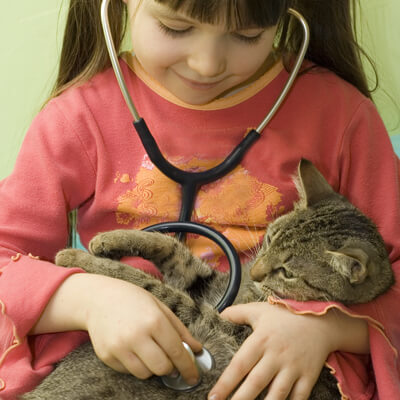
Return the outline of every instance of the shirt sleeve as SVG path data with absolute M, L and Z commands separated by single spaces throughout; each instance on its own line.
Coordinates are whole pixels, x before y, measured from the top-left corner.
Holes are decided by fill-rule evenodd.
M 312 313 L 318 315 L 326 313 L 329 308 L 337 308 L 350 315 L 364 319 L 369 323 L 370 357 L 366 357 L 348 353 L 336 352 L 328 358 L 328 364 L 339 380 L 339 387 L 344 399 L 378 399 L 382 400 L 398 398 L 400 393 L 400 367 L 398 355 L 400 348 L 400 314 L 397 312 L 400 302 L 400 163 L 394 152 L 390 139 L 374 105 L 368 99 L 359 106 L 343 136 L 342 147 L 336 164 L 339 169 L 340 192 L 374 221 L 384 239 L 392 265 L 396 282 L 391 289 L 370 303 L 346 307 L 338 303 L 308 302 L 304 303 L 286 300 L 270 299 L 274 303 L 282 303 L 295 313 Z
M 351 307 L 352 311 L 372 318 L 377 324 L 370 323 L 370 340 L 372 369 L 376 384 L 376 398 L 382 399 L 397 398 L 400 394 L 400 365 L 398 355 L 400 348 L 400 314 L 396 311 L 400 302 L 400 162 L 393 149 L 390 139 L 374 105 L 369 101 L 365 101 L 360 106 L 344 137 L 341 165 L 341 192 L 375 222 L 385 242 L 395 277 L 395 284 L 389 291 L 370 303 Z M 380 330 L 378 323 L 383 327 Z
M 77 332 L 43 335 L 28 337 L 28 333 L 37 321 L 52 295 L 66 278 L 81 270 L 57 267 L 52 262 L 57 251 L 65 247 L 68 237 L 68 212 L 77 207 L 90 197 L 93 190 L 95 172 L 93 160 L 90 160 L 81 141 L 67 121 L 57 103 L 53 101 L 37 116 L 27 134 L 11 175 L 0 183 L 0 277 L 0 398 L 6 400 L 33 388 L 51 369 L 51 365 L 87 338 L 85 333 Z M 43 351 L 50 342 L 53 352 Z

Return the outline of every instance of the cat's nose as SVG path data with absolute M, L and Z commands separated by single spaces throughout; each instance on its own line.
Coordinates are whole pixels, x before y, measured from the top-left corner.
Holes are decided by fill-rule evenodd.
M 265 277 L 266 276 L 266 272 L 265 267 L 261 261 L 256 261 L 253 265 L 250 270 L 250 275 L 251 279 L 257 282 L 261 282 Z

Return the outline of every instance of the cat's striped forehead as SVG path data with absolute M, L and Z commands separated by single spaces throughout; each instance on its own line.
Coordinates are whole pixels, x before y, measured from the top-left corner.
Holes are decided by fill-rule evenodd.
M 334 201 L 327 201 L 313 207 L 305 208 L 298 208 L 291 212 L 279 218 L 268 227 L 267 234 L 269 242 L 274 241 L 276 246 L 283 248 L 304 246 L 309 242 L 324 242 L 334 248 L 342 246 L 345 240 L 351 237 L 357 238 L 361 240 L 370 240 L 377 241 L 377 236 L 376 229 L 372 222 L 357 209 L 346 201 L 336 200 Z

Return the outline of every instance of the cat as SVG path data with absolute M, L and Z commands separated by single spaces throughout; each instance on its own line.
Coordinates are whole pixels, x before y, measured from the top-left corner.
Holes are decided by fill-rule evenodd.
M 89 244 L 90 253 L 75 249 L 67 249 L 57 253 L 56 264 L 66 267 L 78 266 L 91 273 L 101 274 L 125 280 L 148 290 L 171 309 L 215 358 L 215 367 L 202 375 L 201 383 L 191 393 L 174 391 L 162 385 L 160 378 L 155 376 L 143 381 L 127 374 L 118 373 L 105 365 L 97 358 L 90 343 L 84 344 L 60 361 L 53 372 L 33 391 L 20 397 L 25 400 L 83 400 L 94 399 L 119 400 L 206 399 L 209 391 L 242 343 L 251 333 L 250 327 L 237 325 L 221 319 L 214 307 L 227 287 L 228 275 L 214 270 L 195 256 L 181 243 L 170 235 L 132 230 L 118 230 L 96 235 Z M 299 195 L 299 200 L 292 211 L 279 217 L 268 226 L 260 249 L 253 260 L 242 268 L 242 281 L 235 304 L 266 300 L 269 295 L 298 300 L 337 301 L 347 305 L 368 302 L 388 290 L 395 281 L 384 243 L 374 224 L 346 199 L 334 191 L 322 175 L 310 161 L 302 159 L 299 164 L 297 177 L 295 181 Z M 341 399 L 336 379 L 325 366 L 309 398 L 313 400 Z M 164 275 L 163 282 L 141 271 L 116 261 L 127 255 L 137 255 L 152 261 Z M 266 398 L 265 389 L 256 399 Z

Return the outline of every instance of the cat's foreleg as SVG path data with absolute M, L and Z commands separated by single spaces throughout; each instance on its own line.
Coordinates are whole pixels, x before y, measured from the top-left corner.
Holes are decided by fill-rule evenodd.
M 142 279 L 150 279 L 149 275 L 141 271 L 120 262 L 110 259 L 97 257 L 82 250 L 69 248 L 61 251 L 57 253 L 55 260 L 56 265 L 68 268 L 73 268 L 75 267 L 80 268 L 89 273 L 103 275 L 122 280 L 135 284 Z
M 128 230 L 120 229 L 97 234 L 89 243 L 89 252 L 100 257 L 105 257 L 118 260 L 125 256 L 139 256 L 152 261 L 156 263 L 171 255 L 174 251 L 175 242 L 173 238 L 167 235 L 156 232 L 147 232 L 139 230 Z
M 186 246 L 173 237 L 168 235 L 155 232 L 146 232 L 138 230 L 116 230 L 99 234 L 93 238 L 89 245 L 89 249 L 91 253 L 102 257 L 106 257 L 114 259 L 119 259 L 124 256 L 139 256 L 151 261 L 157 266 L 164 276 L 164 281 L 181 290 L 187 290 L 195 299 L 206 287 L 213 286 L 213 280 L 218 277 L 219 273 L 210 268 L 207 264 L 197 257 L 194 256 Z

